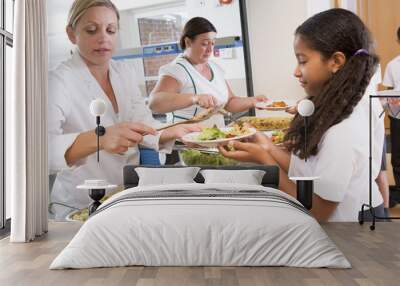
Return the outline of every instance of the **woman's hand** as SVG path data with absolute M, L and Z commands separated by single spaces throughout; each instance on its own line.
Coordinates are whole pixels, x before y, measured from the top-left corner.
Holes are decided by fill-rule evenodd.
M 250 97 L 249 96 L 249 101 L 250 99 L 252 103 L 252 107 L 255 108 L 257 103 L 260 102 L 267 102 L 269 100 L 266 96 L 262 95 L 256 95 L 258 96 Z
M 260 133 L 256 133 L 252 138 L 252 142 L 244 142 L 234 141 L 229 145 L 233 147 L 233 150 L 226 149 L 226 146 L 218 146 L 220 153 L 226 157 L 245 162 L 251 162 L 261 164 L 267 164 L 268 158 L 270 156 L 268 152 L 270 147 L 272 143 L 270 139 L 264 135 Z
M 396 106 L 400 106 L 400 99 L 398 98 L 389 98 L 388 101 L 389 103 Z
M 198 105 L 203 108 L 213 108 L 217 106 L 218 105 L 218 101 L 217 100 L 213 95 L 207 94 L 199 94 L 193 96 L 193 103 Z
M 152 128 L 140 123 L 130 122 L 123 122 L 107 127 L 106 130 L 105 135 L 100 137 L 100 148 L 110 153 L 117 153 L 121 154 L 127 151 L 129 147 L 133 147 L 139 143 L 143 140 L 143 136 L 150 134 L 155 135 L 156 131 Z
M 181 124 L 166 129 L 162 132 L 160 138 L 160 142 L 161 144 L 169 141 L 181 138 L 185 135 L 192 132 L 200 132 L 202 128 L 201 127 L 200 125 L 196 124 Z
M 200 132 L 202 129 L 200 125 L 196 124 L 182 124 L 180 125 L 179 125 L 169 128 L 175 138 L 181 138 L 185 135 L 192 132 Z

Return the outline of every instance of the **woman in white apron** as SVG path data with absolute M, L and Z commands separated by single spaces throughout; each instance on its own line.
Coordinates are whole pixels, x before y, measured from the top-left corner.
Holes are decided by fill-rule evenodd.
M 209 59 L 213 52 L 217 32 L 215 27 L 207 19 L 200 17 L 195 17 L 188 21 L 185 26 L 181 37 L 180 44 L 185 53 L 180 55 L 172 62 L 160 68 L 159 75 L 159 80 L 150 97 L 150 102 L 149 107 L 155 112 L 162 113 L 173 112 L 173 121 L 178 121 L 190 119 L 197 114 L 208 108 L 224 108 L 230 112 L 242 112 L 254 107 L 257 102 L 266 100 L 265 96 L 247 97 L 241 97 L 235 96 L 225 79 L 225 73 L 218 65 Z M 222 114 L 217 114 L 201 124 L 204 126 L 209 126 L 215 124 L 220 127 L 225 126 Z
M 90 202 L 87 192 L 77 190 L 76 186 L 81 184 L 87 179 L 106 179 L 109 183 L 121 185 L 123 168 L 126 164 L 139 164 L 139 155 L 138 144 L 161 151 L 170 152 L 174 141 L 188 132 L 201 130 L 198 126 L 176 126 L 157 133 L 152 127 L 162 126 L 159 122 L 153 119 L 152 114 L 146 105 L 138 87 L 134 68 L 127 63 L 113 61 L 111 58 L 115 48 L 119 25 L 119 12 L 110 0 L 76 0 L 71 7 L 67 29 L 69 38 L 77 47 L 72 57 L 49 73 L 49 165 L 51 174 L 57 174 L 51 195 L 52 206 L 51 211 L 55 213 L 57 218 L 62 218 L 73 209 L 86 207 Z M 100 139 L 100 162 L 97 162 L 96 153 L 97 148 L 95 131 L 96 123 L 95 117 L 90 114 L 89 107 L 91 101 L 99 98 L 106 102 L 107 110 L 101 118 L 102 125 L 106 128 L 106 133 Z

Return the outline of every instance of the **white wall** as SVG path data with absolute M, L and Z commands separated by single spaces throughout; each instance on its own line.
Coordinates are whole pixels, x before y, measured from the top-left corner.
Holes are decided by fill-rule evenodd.
M 59 63 L 68 58 L 71 50 L 74 49 L 74 45 L 70 42 L 67 36 L 65 31 L 67 23 L 68 12 L 74 0 L 48 0 L 47 3 L 48 29 L 49 60 L 49 68 L 52 69 L 56 67 Z
M 341 3 L 341 7 L 345 9 L 349 10 L 356 14 L 357 14 L 357 0 L 342 0 Z
M 265 1 L 251 0 L 247 2 L 247 13 L 249 33 L 252 69 L 254 90 L 255 94 L 263 94 L 273 99 L 298 99 L 304 96 L 304 92 L 293 75 L 296 64 L 296 59 L 293 50 L 294 31 L 307 17 L 307 0 L 271 0 Z
M 141 8 L 145 7 L 161 5 L 175 2 L 179 2 L 181 0 L 112 0 L 112 1 L 119 10 L 123 10 Z
M 315 14 L 325 10 L 330 9 L 332 5 L 332 1 L 330 0 L 307 0 L 307 16 L 310 17 Z M 345 1 L 347 0 L 343 0 Z

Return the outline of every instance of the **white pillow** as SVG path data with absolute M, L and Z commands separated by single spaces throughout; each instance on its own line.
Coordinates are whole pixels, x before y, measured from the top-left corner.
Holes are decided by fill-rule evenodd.
M 195 178 L 197 174 L 200 169 L 199 167 L 172 168 L 156 168 L 136 167 L 135 170 L 139 177 L 139 181 L 138 186 L 161 185 L 170 184 L 174 184 L 195 183 L 193 179 Z
M 262 170 L 223 170 L 207 169 L 200 172 L 204 178 L 206 183 L 229 183 L 242 184 L 257 185 L 261 185 L 264 176 L 266 172 Z

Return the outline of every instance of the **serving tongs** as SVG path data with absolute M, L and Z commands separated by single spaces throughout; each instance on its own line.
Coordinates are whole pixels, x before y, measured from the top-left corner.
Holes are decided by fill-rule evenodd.
M 160 131 L 171 127 L 183 124 L 191 124 L 201 122 L 206 120 L 210 118 L 214 115 L 219 113 L 220 114 L 225 115 L 229 114 L 229 112 L 222 108 L 210 108 L 208 109 L 203 111 L 196 115 L 191 119 L 184 121 L 177 122 L 172 124 L 166 125 L 156 129 L 156 131 Z
M 202 153 L 215 154 L 219 153 L 219 150 L 217 148 L 213 148 L 197 147 L 189 147 L 185 145 L 178 145 L 174 146 L 173 150 L 181 151 L 190 150 L 194 150 L 202 152 Z

